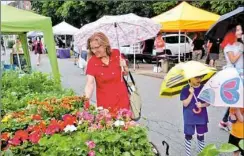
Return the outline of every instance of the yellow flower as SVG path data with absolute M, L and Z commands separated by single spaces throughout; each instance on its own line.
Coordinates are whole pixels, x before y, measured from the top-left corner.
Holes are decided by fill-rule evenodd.
M 8 120 L 13 116 L 10 114 L 6 115 L 5 115 L 1 121 L 2 122 L 8 122 Z

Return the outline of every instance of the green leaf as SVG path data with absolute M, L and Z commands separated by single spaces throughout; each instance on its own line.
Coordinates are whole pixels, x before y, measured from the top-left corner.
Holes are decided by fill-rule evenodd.
M 125 152 L 121 155 L 124 156 L 130 156 L 132 155 L 128 152 Z
M 10 149 L 6 149 L 8 150 L 4 151 L 4 156 L 14 156 L 11 150 Z
M 244 150 L 244 139 L 242 139 L 241 141 L 240 139 L 239 145 L 242 150 Z
M 45 137 L 41 138 L 39 142 L 39 143 L 41 146 L 45 146 L 48 145 L 48 139 L 45 135 Z
M 115 142 L 119 140 L 120 139 L 120 135 L 118 134 L 112 134 L 106 137 L 106 141 L 111 142 Z
M 198 154 L 198 156 L 218 156 L 219 153 L 221 153 L 217 150 L 216 145 L 212 144 L 207 145 L 204 149 L 203 149 L 201 153 Z
M 141 151 L 137 150 L 136 150 L 134 154 L 136 156 L 142 156 L 142 155 Z
M 219 150 L 219 152 L 226 153 L 234 152 L 234 151 L 238 150 L 238 147 L 234 146 L 234 145 L 227 143 L 223 143 L 225 144 L 222 144 Z

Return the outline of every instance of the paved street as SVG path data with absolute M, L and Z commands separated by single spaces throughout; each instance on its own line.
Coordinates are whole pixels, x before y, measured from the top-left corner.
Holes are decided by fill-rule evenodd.
M 159 97 L 159 90 L 162 80 L 162 79 L 141 75 L 134 73 L 134 76 L 140 92 L 142 98 L 143 106 L 142 112 L 143 118 L 140 122 L 145 125 L 149 128 L 149 136 L 151 141 L 156 144 L 160 151 L 161 155 L 165 155 L 165 147 L 163 147 L 161 142 L 164 140 L 169 143 L 170 147 L 170 155 L 175 156 L 179 156 L 184 155 L 184 137 L 183 133 L 182 110 L 182 105 L 179 100 L 179 97 L 168 99 Z M 85 76 L 81 74 L 81 70 L 75 66 L 72 60 L 68 59 L 58 59 L 59 67 L 62 77 L 62 83 L 64 87 L 70 88 L 74 89 L 77 94 L 81 94 L 83 92 L 85 84 Z M 210 121 L 209 126 L 209 133 L 205 136 L 207 144 L 210 143 L 217 143 L 221 142 L 223 143 L 228 141 L 228 133 L 222 130 L 217 127 L 219 121 L 222 117 L 226 109 L 211 107 L 209 107 L 209 117 Z M 50 64 L 47 55 L 42 55 L 41 65 L 36 67 L 35 62 L 35 56 L 33 53 L 31 56 L 33 69 L 39 71 L 50 73 L 51 71 Z M 196 137 L 194 137 L 193 149 L 196 156 Z M 92 101 L 95 101 L 95 96 L 93 96 Z

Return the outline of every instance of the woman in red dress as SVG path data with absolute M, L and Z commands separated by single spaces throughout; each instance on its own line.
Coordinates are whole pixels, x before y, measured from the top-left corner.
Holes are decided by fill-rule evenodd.
M 125 59 L 120 57 L 120 52 L 116 49 L 111 49 L 108 39 L 103 33 L 99 32 L 93 34 L 88 40 L 87 48 L 91 56 L 88 62 L 86 71 L 87 77 L 87 82 L 85 88 L 85 95 L 88 99 L 91 98 L 95 85 L 96 85 L 97 107 L 102 107 L 106 109 L 110 110 L 111 113 L 115 113 L 121 109 L 129 109 L 129 100 L 128 91 L 125 83 L 123 79 L 121 74 L 126 75 L 128 74 L 128 68 L 126 64 Z M 125 70 L 122 72 L 122 68 Z

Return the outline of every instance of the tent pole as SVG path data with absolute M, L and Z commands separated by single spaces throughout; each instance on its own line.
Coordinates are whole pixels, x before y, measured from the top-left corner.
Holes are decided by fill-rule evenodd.
M 45 43 L 47 47 L 48 54 L 51 66 L 53 75 L 55 80 L 58 82 L 61 88 L 61 83 L 59 70 L 58 65 L 56 52 L 54 39 L 53 36 L 53 32 L 51 28 L 52 28 L 51 25 L 51 20 L 49 20 L 48 23 L 48 25 L 50 29 L 43 29 Z
M 66 34 L 65 37 L 65 49 L 66 47 L 66 41 L 67 43 L 66 38 Z
M 21 67 L 20 59 L 19 54 L 19 50 L 20 48 L 18 44 L 17 46 L 17 39 L 15 40 L 16 52 L 17 58 L 19 69 L 22 70 Z
M 178 61 L 180 64 L 181 61 L 180 59 L 181 55 L 180 57 L 181 52 L 180 47 L 180 36 L 181 38 L 180 34 L 181 32 L 179 29 L 179 33 L 178 36 L 179 34 L 178 39 Z
M 186 32 L 185 30 L 185 34 L 184 32 L 185 36 L 184 41 L 185 48 L 184 59 L 184 63 L 186 59 Z
M 31 62 L 28 48 L 27 41 L 26 33 L 21 34 L 19 35 L 22 45 L 22 46 L 24 53 L 25 59 L 27 63 L 27 69 L 29 73 L 31 70 Z

